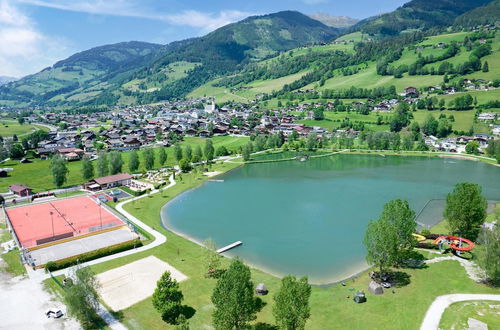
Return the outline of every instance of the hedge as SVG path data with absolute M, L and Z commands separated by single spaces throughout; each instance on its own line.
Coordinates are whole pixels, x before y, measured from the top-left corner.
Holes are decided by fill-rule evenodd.
M 136 197 L 142 195 L 146 192 L 146 190 L 138 191 L 131 190 L 131 189 L 125 186 L 123 186 L 120 188 L 129 194 Z
M 49 271 L 54 271 L 76 265 L 77 263 L 81 263 L 89 261 L 113 254 L 131 249 L 142 246 L 142 242 L 138 239 L 134 239 L 129 241 L 117 244 L 111 246 L 88 252 L 56 261 L 52 261 L 48 262 L 45 268 Z

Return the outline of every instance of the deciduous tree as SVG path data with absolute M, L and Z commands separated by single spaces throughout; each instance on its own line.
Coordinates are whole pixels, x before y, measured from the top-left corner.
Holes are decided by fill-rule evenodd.
M 140 163 L 137 151 L 135 151 L 135 150 L 131 152 L 130 155 L 128 163 L 128 167 L 131 172 L 134 172 L 138 170 Z
M 60 155 L 56 155 L 52 157 L 52 158 L 50 167 L 52 172 L 54 185 L 55 184 L 59 189 L 65 183 L 67 179 L 67 175 L 69 171 L 66 164 L 67 163 L 65 159 L 61 156 Z
M 465 182 L 461 182 L 456 185 L 451 193 L 447 194 L 444 216 L 447 220 L 450 228 L 453 234 L 473 240 L 477 238 L 480 228 L 484 221 L 486 216 L 487 201 L 484 196 L 481 195 L 481 187 L 477 184 Z
M 306 276 L 298 280 L 293 275 L 288 275 L 283 278 L 281 282 L 281 287 L 278 293 L 274 297 L 275 303 L 273 307 L 273 314 L 280 328 L 289 330 L 304 329 L 308 318 L 310 317 L 309 299 L 311 294 L 311 289 Z
M 253 290 L 254 286 L 251 280 L 251 275 L 249 267 L 244 264 L 240 259 L 233 259 L 227 271 L 222 274 L 217 283 L 212 295 L 212 301 L 215 307 L 213 314 L 213 323 L 216 329 L 243 329 L 248 322 L 255 319 L 258 306 L 258 301 L 254 296 Z
M 94 168 L 89 156 L 87 155 L 85 155 L 82 159 L 82 175 L 85 180 L 89 180 L 89 179 L 93 178 L 94 174 Z
M 166 271 L 157 282 L 157 286 L 152 297 L 152 302 L 154 307 L 161 315 L 164 321 L 171 324 L 175 324 L 182 311 L 182 307 L 181 304 L 184 297 L 176 280 L 171 278 L 170 272 Z

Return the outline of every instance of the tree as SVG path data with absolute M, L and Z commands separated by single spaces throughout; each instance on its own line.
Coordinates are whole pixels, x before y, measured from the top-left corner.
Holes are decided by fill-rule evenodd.
M 174 155 L 177 162 L 179 162 L 183 157 L 183 153 L 181 145 L 178 143 L 177 142 L 174 146 Z
M 97 166 L 98 175 L 101 177 L 108 175 L 109 171 L 109 165 L 108 156 L 106 152 L 102 151 L 98 153 Z
M 52 158 L 50 167 L 52 172 L 54 184 L 55 184 L 57 188 L 60 188 L 65 183 L 67 179 L 67 175 L 69 171 L 66 165 L 66 160 L 60 155 L 56 155 L 52 157 Z
M 176 280 L 171 278 L 170 272 L 166 271 L 157 282 L 157 286 L 152 297 L 152 302 L 155 309 L 160 313 L 163 320 L 168 323 L 175 324 L 182 311 L 181 303 L 184 297 Z
M 447 220 L 452 233 L 471 240 L 475 240 L 479 234 L 479 230 L 485 219 L 486 215 L 487 201 L 481 194 L 481 187 L 476 184 L 465 182 L 456 184 L 452 192 L 447 195 L 444 216 Z
M 187 144 L 184 150 L 184 158 L 188 160 L 189 161 L 191 161 L 193 153 L 192 151 L 192 147 L 188 144 L 188 146 Z
M 121 155 L 121 153 L 117 151 L 113 151 L 109 153 L 110 173 L 110 174 L 114 175 L 122 172 L 123 162 Z
M 379 268 L 381 274 L 389 267 L 395 264 L 398 259 L 397 237 L 392 225 L 389 221 L 382 219 L 374 221 L 370 221 L 366 230 L 364 240 L 364 244 L 367 250 L 366 260 L 370 264 Z
M 476 141 L 471 141 L 469 142 L 468 142 L 465 148 L 466 153 L 471 154 L 479 155 L 479 143 Z
M 24 117 L 19 117 L 18 119 L 18 123 L 21 125 L 22 125 L 26 122 L 25 121 Z
M 154 167 L 154 152 L 152 149 L 148 148 L 143 151 L 143 156 L 144 166 L 148 171 L 153 169 Z
M 482 70 L 484 72 L 489 72 L 489 66 L 487 61 L 485 61 L 483 65 Z
M 207 139 L 205 143 L 204 150 L 204 154 L 207 161 L 207 163 L 209 163 L 213 160 L 214 156 L 214 149 L 213 144 L 211 139 Z
M 301 329 L 305 329 L 305 324 L 310 315 L 309 299 L 311 294 L 311 288 L 307 281 L 307 277 L 303 277 L 298 281 L 295 276 L 289 275 L 283 278 L 281 282 L 281 287 L 278 293 L 274 297 L 275 304 L 273 307 L 273 314 L 280 328 L 290 330 Z
M 308 134 L 307 139 L 307 149 L 310 151 L 314 150 L 316 146 L 317 134 L 312 132 Z
M 402 145 L 403 149 L 409 151 L 409 150 L 413 150 L 414 141 L 413 137 L 409 134 L 405 134 L 407 135 L 404 135 L 402 141 Z
M 102 321 L 95 311 L 99 308 L 98 296 L 97 291 L 100 285 L 94 274 L 88 267 L 80 268 L 77 267 L 72 277 L 73 283 L 65 290 L 63 299 L 68 309 L 69 314 L 72 315 L 78 319 L 84 328 L 99 328 L 98 324 Z
M 193 157 L 192 161 L 195 163 L 197 163 L 201 161 L 203 157 L 202 150 L 200 145 L 197 145 L 195 148 Z
M 313 114 L 314 120 L 323 120 L 325 119 L 324 112 L 324 108 L 325 107 L 322 106 L 318 107 L 313 110 Z
M 89 156 L 87 155 L 85 155 L 82 159 L 82 177 L 86 180 L 90 180 L 94 175 L 94 168 Z
M 240 259 L 233 259 L 227 271 L 223 273 L 217 282 L 212 295 L 212 301 L 215 307 L 213 314 L 213 324 L 216 329 L 241 329 L 245 327 L 248 322 L 255 319 L 258 306 L 258 301 L 254 296 L 253 290 L 254 286 L 251 280 L 251 275 L 249 267 L 244 264 Z
M 422 132 L 427 135 L 436 135 L 437 133 L 439 123 L 438 122 L 434 117 L 432 114 L 428 114 L 421 128 Z
M 409 109 L 409 105 L 407 103 L 403 102 L 397 106 L 396 111 L 390 123 L 390 128 L 392 132 L 400 132 L 403 127 L 407 126 L 410 122 L 408 114 Z
M 249 142 L 247 143 L 243 146 L 242 151 L 243 160 L 246 161 L 250 160 L 251 154 L 253 150 L 253 145 L 251 141 L 247 141 Z
M 476 253 L 478 265 L 484 270 L 486 275 L 492 284 L 498 286 L 500 283 L 500 227 L 497 225 L 491 229 L 487 228 L 483 228 L 479 236 L 478 241 L 481 245 L 477 247 L 475 251 Z
M 10 148 L 10 150 L 9 154 L 11 159 L 19 159 L 23 157 L 24 155 L 24 151 L 21 145 L 17 143 L 15 144 L 13 144 Z
M 191 164 L 189 160 L 185 158 L 182 158 L 179 162 L 179 166 L 182 172 L 186 173 L 190 171 L 192 168 Z
M 220 267 L 221 263 L 221 257 L 216 251 L 216 245 L 214 240 L 210 238 L 203 243 L 204 246 L 203 251 L 203 257 L 206 268 L 209 275 L 215 274 L 218 268 Z
M 159 161 L 160 165 L 164 166 L 167 160 L 167 154 L 165 150 L 165 148 L 161 147 L 159 150 Z
M 392 225 L 396 235 L 397 241 L 397 245 L 399 252 L 405 252 L 413 248 L 415 241 L 412 234 L 416 232 L 415 212 L 410 208 L 407 201 L 399 199 L 395 199 L 385 204 L 381 215 L 379 219 L 387 221 Z
M 215 155 L 219 157 L 222 156 L 226 156 L 230 154 L 226 147 L 222 145 L 222 146 L 217 147 L 216 152 L 215 150 Z
M 140 163 L 137 151 L 133 150 L 130 154 L 128 165 L 130 171 L 133 172 L 137 171 L 139 167 Z

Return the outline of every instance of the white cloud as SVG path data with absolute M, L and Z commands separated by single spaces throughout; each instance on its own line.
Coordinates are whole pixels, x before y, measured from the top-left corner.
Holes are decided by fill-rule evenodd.
M 253 14 L 236 10 L 223 10 L 217 13 L 206 13 L 194 10 L 186 10 L 179 13 L 172 14 L 160 13 L 150 8 L 142 2 L 135 0 L 92 0 L 88 1 L 78 0 L 17 0 L 20 2 L 32 5 L 70 11 L 101 15 L 134 17 L 164 21 L 173 25 L 193 27 L 198 28 L 203 32 L 207 32 L 212 31 L 224 25 L 235 22 Z
M 188 26 L 202 29 L 203 32 L 207 32 L 212 31 L 220 27 L 240 20 L 253 14 L 234 10 L 227 10 L 221 11 L 216 15 L 208 13 L 205 13 L 193 10 L 187 10 L 178 14 L 166 15 L 160 18 L 173 25 Z
M 64 43 L 44 35 L 37 30 L 36 26 L 27 15 L 22 12 L 8 0 L 0 0 L 0 75 L 14 76 L 18 77 L 38 71 L 60 59 L 61 55 L 67 52 Z

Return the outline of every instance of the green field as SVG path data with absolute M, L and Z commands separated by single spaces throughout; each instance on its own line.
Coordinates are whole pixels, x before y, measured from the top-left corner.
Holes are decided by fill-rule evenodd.
M 348 34 L 347 34 L 340 37 L 335 40 L 338 41 L 351 41 L 358 42 L 363 40 L 370 37 L 368 36 L 370 35 L 360 32 L 356 32 Z
M 1 163 L 1 167 L 14 168 L 7 178 L 0 178 L 0 192 L 6 192 L 9 186 L 13 184 L 23 184 L 32 188 L 35 192 L 55 189 L 50 168 L 50 160 L 43 160 L 35 159 L 32 163 L 24 164 L 11 160 Z M 218 136 L 212 138 L 215 149 L 219 146 L 223 145 L 229 150 L 236 151 L 247 142 L 247 138 L 243 137 Z M 78 185 L 84 183 L 81 173 L 81 161 L 68 162 L 69 175 L 66 186 Z M 189 144 L 194 147 L 198 144 L 204 146 L 205 139 L 193 137 L 187 137 L 181 144 L 182 146 Z M 167 154 L 167 166 L 172 166 L 177 164 L 173 152 L 173 147 L 166 148 Z M 128 172 L 128 161 L 130 153 L 125 152 L 121 154 L 124 161 L 123 171 Z M 158 161 L 158 155 L 155 158 L 155 168 L 160 168 L 161 166 Z M 145 170 L 142 163 L 142 157 L 140 157 L 141 164 L 139 170 L 141 171 Z M 159 152 L 155 149 L 156 155 Z
M 20 250 L 16 249 L 5 253 L 0 255 L 0 256 L 6 264 L 5 268 L 3 270 L 9 273 L 14 276 L 18 276 L 26 274 L 26 270 L 22 263 L 21 264 L 19 251 Z
M 431 45 L 431 46 L 441 42 L 446 43 L 450 43 L 454 41 L 458 42 L 464 40 L 466 35 L 470 33 L 466 32 L 458 32 L 456 33 L 442 34 L 434 36 L 426 37 L 425 40 L 417 44 L 417 46 L 426 45 Z
M 397 269 L 407 275 L 409 284 L 394 288 L 394 293 L 387 291 L 384 295 L 376 296 L 367 293 L 368 301 L 364 304 L 355 304 L 352 300 L 353 293 L 357 290 L 368 292 L 367 288 L 369 281 L 368 272 L 362 273 L 359 277 L 346 281 L 346 286 L 338 285 L 313 287 L 310 301 L 311 309 L 311 317 L 307 324 L 307 329 L 326 329 L 331 327 L 333 320 L 338 324 L 347 324 L 354 329 L 418 329 L 427 309 L 436 297 L 443 294 L 467 292 L 472 293 L 494 293 L 498 290 L 473 282 L 468 278 L 464 269 L 456 261 L 442 261 L 421 269 Z M 216 280 L 205 278 L 202 259 L 202 249 L 196 244 L 186 240 L 162 228 L 159 223 L 158 215 L 162 206 L 178 194 L 201 183 L 205 179 L 199 174 L 184 174 L 180 183 L 162 194 L 152 195 L 125 206 L 126 210 L 167 236 L 167 243 L 151 250 L 92 266 L 93 270 L 98 273 L 114 268 L 145 257 L 152 254 L 174 266 L 190 278 L 179 284 L 185 298 L 184 303 L 196 310 L 195 315 L 189 320 L 191 328 L 198 329 L 209 327 L 211 323 L 211 315 L 213 308 L 210 298 Z M 120 312 L 122 322 L 130 327 L 148 329 L 165 328 L 173 328 L 162 321 L 159 315 L 152 307 L 151 297 Z M 279 287 L 279 279 L 254 268 L 252 275 L 254 283 L 265 283 L 271 294 L 262 298 L 266 304 L 258 314 L 257 322 L 265 323 L 266 329 L 275 322 L 272 315 L 273 297 Z M 227 170 L 233 168 L 234 164 L 216 164 L 212 170 Z M 224 259 L 223 265 L 227 266 L 228 260 Z
M 45 127 L 28 124 L 24 124 L 22 125 L 20 124 L 16 121 L 4 120 L 0 120 L 0 136 L 5 137 L 13 136 L 14 134 L 18 136 L 29 133 L 36 129 L 47 130 Z
M 376 125 L 377 119 L 380 115 L 383 118 L 388 120 L 392 114 L 380 114 L 373 112 L 367 115 L 363 115 L 355 112 L 333 112 L 327 111 L 324 112 L 325 118 L 324 120 L 301 120 L 297 123 L 302 123 L 308 126 L 318 126 L 331 131 L 334 129 L 338 129 L 341 123 L 344 119 L 348 119 L 353 122 L 360 122 L 365 123 L 365 128 L 370 131 L 385 131 L 389 130 L 389 125 Z
M 474 120 L 475 110 L 459 111 L 448 110 L 440 111 L 439 110 L 433 111 L 423 110 L 419 110 L 412 113 L 414 117 L 414 120 L 418 122 L 419 124 L 423 124 L 428 114 L 432 114 L 437 120 L 441 114 L 445 114 L 447 118 L 452 114 L 455 119 L 454 123 L 449 121 L 452 126 L 452 130 L 463 131 L 467 131 L 473 126 L 476 133 L 482 132 L 486 133 L 492 130 L 486 125 L 482 123 L 475 123 Z
M 439 328 L 442 329 L 468 329 L 468 319 L 473 318 L 487 324 L 489 329 L 500 329 L 500 302 L 496 301 L 467 301 L 465 302 L 460 302 L 450 305 L 443 314 Z

